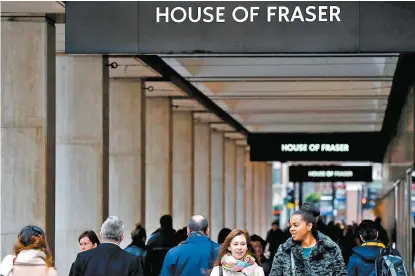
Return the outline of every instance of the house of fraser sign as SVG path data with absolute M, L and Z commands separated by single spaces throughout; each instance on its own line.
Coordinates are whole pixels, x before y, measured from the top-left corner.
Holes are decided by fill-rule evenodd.
M 281 151 L 284 152 L 349 152 L 350 147 L 349 144 L 345 144 L 341 143 L 339 144 L 328 144 L 324 143 L 320 144 L 313 143 L 311 144 L 301 144 L 288 143 L 284 144 L 281 144 Z

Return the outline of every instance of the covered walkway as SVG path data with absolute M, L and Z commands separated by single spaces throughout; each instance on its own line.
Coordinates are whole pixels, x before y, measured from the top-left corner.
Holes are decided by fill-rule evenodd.
M 406 167 L 413 167 L 413 105 L 406 105 L 410 87 L 415 79 L 409 72 L 415 72 L 415 57 L 412 53 L 400 54 L 407 49 L 377 53 L 301 54 L 198 54 L 196 47 L 191 55 L 174 52 L 180 43 L 176 43 L 171 52 L 125 54 L 120 51 L 107 52 L 88 50 L 80 54 L 68 50 L 70 36 L 65 25 L 65 3 L 59 2 L 2 2 L 2 46 L 2 105 L 1 258 L 9 253 L 20 229 L 27 224 L 36 224 L 45 229 L 59 270 L 66 272 L 78 253 L 77 236 L 87 228 L 98 232 L 102 222 L 108 215 L 118 215 L 124 222 L 126 239 L 121 246 L 130 243 L 129 234 L 136 222 L 143 222 L 148 236 L 159 227 L 159 218 L 166 214 L 172 215 L 175 230 L 185 227 L 192 214 L 202 214 L 210 220 L 210 236 L 215 240 L 221 228 L 243 228 L 264 238 L 273 218 L 272 161 L 316 161 L 328 164 L 344 161 L 366 161 L 383 163 L 388 174 L 384 174 L 385 186 L 382 196 L 391 189 L 393 181 L 404 174 Z M 322 151 L 300 155 L 301 150 L 287 144 L 325 144 Z M 123 35 L 114 33 L 106 42 L 122 43 Z M 408 154 L 396 158 L 396 150 L 409 147 Z M 84 9 L 93 19 L 99 14 L 98 9 Z

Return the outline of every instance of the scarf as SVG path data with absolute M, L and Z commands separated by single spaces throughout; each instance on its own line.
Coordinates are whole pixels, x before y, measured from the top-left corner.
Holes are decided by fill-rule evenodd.
M 206 236 L 203 232 L 195 231 L 191 232 L 189 235 L 190 237 L 201 236 Z
M 224 269 L 236 272 L 242 272 L 248 275 L 252 274 L 256 270 L 258 266 L 255 261 L 255 258 L 249 253 L 248 253 L 243 257 L 239 260 L 235 259 L 230 253 L 227 253 L 227 254 L 223 256 L 221 260 L 221 264 Z

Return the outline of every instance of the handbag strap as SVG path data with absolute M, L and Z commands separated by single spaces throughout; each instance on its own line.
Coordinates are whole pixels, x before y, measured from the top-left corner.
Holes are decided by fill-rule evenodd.
M 223 276 L 223 270 L 222 266 L 219 266 L 219 276 Z
M 297 275 L 295 273 L 295 265 L 294 258 L 292 250 L 291 251 L 290 253 L 291 257 L 291 266 L 292 274 L 293 276 Z

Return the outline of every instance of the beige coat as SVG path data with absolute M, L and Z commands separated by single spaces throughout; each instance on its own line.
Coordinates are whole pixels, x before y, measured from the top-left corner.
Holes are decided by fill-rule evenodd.
M 11 276 L 57 276 L 57 271 L 53 268 L 47 268 L 45 261 L 46 256 L 42 251 L 36 250 L 25 250 L 20 252 L 13 263 L 15 256 L 11 255 L 6 256 L 0 265 L 0 275 Z
M 248 275 L 244 273 L 240 272 L 235 272 L 224 269 L 223 270 L 223 276 L 263 276 L 265 275 L 262 267 L 258 266 L 256 270 Z M 219 276 L 219 268 L 220 267 L 216 266 L 212 269 L 210 276 Z

